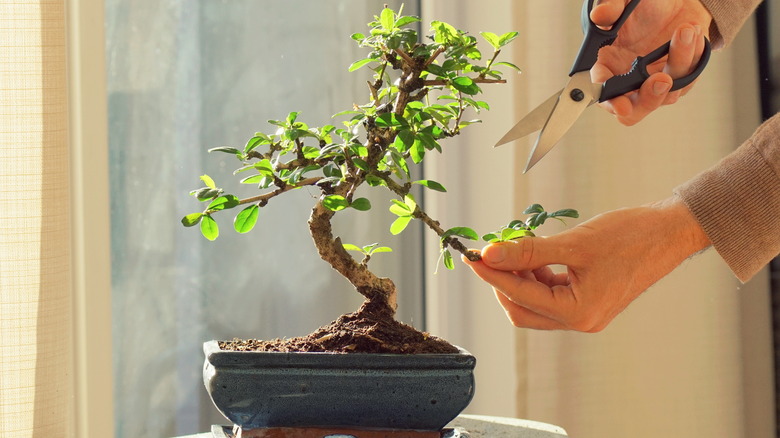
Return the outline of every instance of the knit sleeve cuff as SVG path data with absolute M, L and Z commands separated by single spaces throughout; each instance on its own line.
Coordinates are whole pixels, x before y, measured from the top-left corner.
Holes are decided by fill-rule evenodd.
M 695 217 L 717 251 L 741 281 L 747 281 L 780 252 L 780 152 L 777 138 L 780 133 L 780 117 L 776 116 L 760 128 L 752 138 L 715 166 L 675 189 L 675 193 L 680 197 Z
M 762 0 L 701 0 L 701 2 L 707 9 L 713 17 L 713 21 L 710 27 L 710 37 L 713 48 L 719 49 L 724 47 L 730 45 L 741 28 Z

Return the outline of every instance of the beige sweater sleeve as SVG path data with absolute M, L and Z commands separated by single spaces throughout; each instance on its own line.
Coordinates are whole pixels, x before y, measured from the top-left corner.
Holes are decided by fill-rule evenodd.
M 780 113 L 763 124 L 745 143 L 715 166 L 675 189 L 675 193 L 680 197 L 694 215 L 717 251 L 741 281 L 747 281 L 780 252 Z
M 713 18 L 713 22 L 710 28 L 710 37 L 714 48 L 721 48 L 730 44 L 733 40 L 739 30 L 757 7 L 761 0 L 700 0 L 703 5 L 708 9 Z

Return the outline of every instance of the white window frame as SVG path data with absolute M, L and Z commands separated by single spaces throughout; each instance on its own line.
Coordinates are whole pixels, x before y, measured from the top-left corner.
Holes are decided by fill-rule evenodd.
M 115 428 L 113 401 L 111 306 L 110 218 L 108 165 L 108 131 L 105 62 L 104 2 L 100 0 L 68 0 L 67 6 L 68 50 L 68 74 L 72 179 L 71 184 L 73 296 L 75 395 L 75 436 L 82 438 L 113 437 Z

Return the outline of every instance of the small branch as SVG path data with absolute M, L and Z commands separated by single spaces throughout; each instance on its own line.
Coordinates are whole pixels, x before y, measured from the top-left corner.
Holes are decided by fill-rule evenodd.
M 470 250 L 455 237 L 449 236 L 443 240 L 443 245 L 449 246 L 458 251 L 472 261 L 476 261 L 481 260 L 481 254 Z M 432 218 L 418 206 L 413 213 L 414 217 L 420 220 L 424 223 L 440 237 L 444 235 L 445 230 L 441 228 L 440 223 Z M 401 197 L 407 196 L 410 188 L 408 185 L 404 186 L 400 185 L 389 177 L 381 176 L 380 176 L 386 183 L 389 189 Z
M 414 66 L 415 62 L 407 53 L 399 49 L 394 49 L 394 52 L 406 62 L 410 67 Z
M 456 250 L 472 261 L 477 261 L 481 260 L 481 256 L 478 252 L 470 250 L 461 242 L 456 237 L 449 236 L 442 240 L 443 247 L 449 246 Z M 439 222 L 433 219 L 424 212 L 418 205 L 413 214 L 415 218 L 419 219 L 424 223 L 440 237 L 444 235 L 445 231 L 441 227 Z
M 507 82 L 505 79 L 489 79 L 477 77 L 472 79 L 474 83 L 499 84 L 503 84 Z M 423 84 L 426 86 L 444 86 L 449 85 L 449 82 L 444 80 L 440 80 L 424 80 Z
M 486 70 L 482 72 L 479 76 L 479 78 L 484 79 L 487 72 L 491 67 L 493 63 L 497 58 L 501 50 L 495 50 L 493 56 L 490 60 L 486 65 Z
M 263 204 L 267 203 L 270 199 L 283 193 L 300 187 L 316 185 L 323 177 L 313 177 L 311 178 L 305 179 L 294 185 L 290 184 L 286 184 L 281 188 L 265 194 L 243 199 L 239 201 L 239 205 L 251 203 L 259 203 Z
M 445 51 L 444 47 L 440 47 L 435 51 L 434 51 L 425 63 L 424 62 L 423 69 L 424 69 L 428 66 L 433 63 L 438 56 Z

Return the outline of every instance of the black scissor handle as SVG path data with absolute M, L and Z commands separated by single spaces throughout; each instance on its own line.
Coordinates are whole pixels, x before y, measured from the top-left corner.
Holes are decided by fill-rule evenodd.
M 623 75 L 614 76 L 606 81 L 602 87 L 602 92 L 598 102 L 602 102 L 632 91 L 639 89 L 642 85 L 650 76 L 647 70 L 647 66 L 665 56 L 669 53 L 670 45 L 669 41 L 646 56 L 640 56 L 635 59 L 629 72 Z M 696 68 L 689 74 L 685 76 L 674 80 L 670 91 L 674 91 L 682 88 L 692 83 L 702 72 L 706 66 L 709 60 L 711 52 L 711 46 L 709 41 L 705 36 L 705 46 L 700 60 Z
M 600 28 L 593 23 L 590 18 L 590 12 L 593 6 L 594 0 L 585 0 L 583 4 L 581 20 L 584 36 L 582 43 L 569 75 L 570 76 L 581 71 L 590 70 L 596 62 L 599 50 L 603 47 L 612 44 L 618 36 L 618 32 L 640 1 L 641 0 L 633 0 L 625 6 L 624 10 L 618 19 L 608 31 Z

